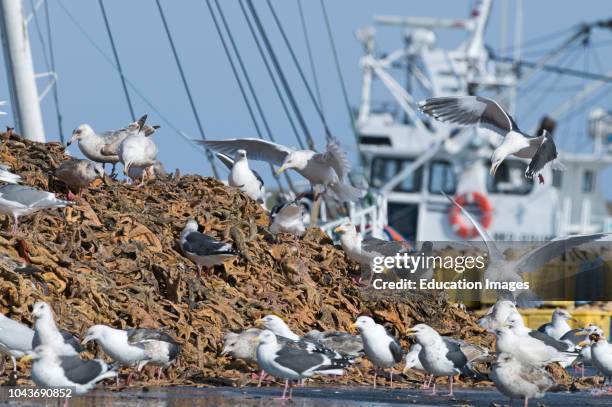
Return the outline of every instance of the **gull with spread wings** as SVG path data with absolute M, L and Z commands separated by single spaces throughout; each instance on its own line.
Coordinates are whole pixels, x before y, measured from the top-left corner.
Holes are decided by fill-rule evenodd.
M 530 136 L 521 131 L 511 116 L 494 100 L 478 96 L 448 96 L 428 99 L 419 103 L 419 107 L 422 112 L 440 121 L 462 125 L 478 125 L 493 131 L 503 137 L 503 141 L 494 151 L 491 159 L 492 163 L 490 173 L 494 176 L 498 168 L 508 155 L 514 155 L 518 157 L 531 160 L 525 172 L 526 179 L 532 179 L 535 174 L 539 175 L 540 183 L 543 183 L 543 178 L 540 173 L 549 162 L 555 169 L 564 170 L 563 165 L 557 160 L 558 154 L 552 135 L 544 130 L 540 136 Z
M 451 203 L 459 208 L 464 216 L 473 224 L 485 244 L 488 255 L 489 262 L 484 275 L 484 279 L 497 282 L 523 282 L 522 273 L 530 273 L 538 270 L 549 262 L 572 248 L 595 241 L 612 241 L 612 233 L 599 233 L 584 235 L 570 235 L 555 238 L 529 251 L 516 260 L 509 260 L 496 245 L 494 241 L 478 221 L 473 218 L 470 213 L 451 197 L 442 192 Z M 518 289 L 511 293 L 518 306 L 527 308 L 540 305 L 541 301 L 532 291 L 524 289 Z M 504 297 L 509 293 L 504 291 L 499 294 Z
M 297 150 L 275 143 L 264 140 L 252 138 L 235 139 L 208 141 L 197 140 L 196 142 L 211 150 L 233 156 L 239 150 L 244 150 L 251 160 L 265 161 L 275 165 L 280 166 L 276 172 L 279 174 L 288 169 L 293 169 L 307 179 L 313 187 L 321 185 L 324 189 L 322 193 L 326 193 L 331 197 L 341 202 L 356 201 L 363 195 L 361 190 L 344 183 L 344 179 L 350 171 L 350 165 L 346 154 L 335 141 L 328 143 L 325 152 L 320 153 L 310 150 Z

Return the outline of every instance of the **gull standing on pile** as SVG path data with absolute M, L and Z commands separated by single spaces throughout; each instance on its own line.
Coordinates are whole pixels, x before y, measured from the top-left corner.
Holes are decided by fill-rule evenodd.
M 403 370 L 403 374 L 407 375 L 410 370 L 414 370 L 421 373 L 425 375 L 426 377 L 425 381 L 421 387 L 423 389 L 427 389 L 430 387 L 431 383 L 434 378 L 434 375 L 428 373 L 425 369 L 420 361 L 419 355 L 423 347 L 418 343 L 414 343 L 410 348 L 409 352 L 405 356 L 405 366 Z
M 32 342 L 34 335 L 34 331 L 21 322 L 15 321 L 1 314 L 0 315 L 0 354 L 4 354 L 9 356 L 13 364 L 13 372 L 17 371 L 16 359 L 23 357 L 32 350 Z M 4 366 L 4 362 L 0 365 Z
M 308 378 L 317 373 L 321 374 L 340 375 L 344 373 L 343 369 L 347 367 L 351 362 L 345 358 L 330 356 L 327 352 L 315 347 L 296 347 L 291 341 L 285 344 L 281 343 L 273 332 L 269 330 L 265 330 L 253 340 L 258 343 L 257 352 L 257 361 L 261 368 L 267 373 L 278 378 L 285 379 L 285 386 L 281 400 L 292 399 L 292 390 L 290 387 L 289 380 L 299 380 Z M 287 389 L 289 389 L 289 396 L 286 397 Z
M 281 233 L 288 233 L 298 237 L 303 236 L 306 230 L 304 223 L 303 216 L 304 207 L 297 199 L 292 201 L 287 201 L 273 207 L 270 213 L 270 218 L 269 231 L 274 235 Z
M 149 179 L 154 179 L 160 177 L 166 177 L 167 173 L 165 169 L 163 164 L 160 160 L 156 160 L 151 169 L 149 169 Z M 132 166 L 129 169 L 127 174 L 131 181 L 133 183 L 139 180 L 142 180 L 147 174 L 145 173 L 146 169 L 141 167 Z
M 180 344 L 171 336 L 165 332 L 158 330 L 142 328 L 128 330 L 128 343 L 133 346 L 142 346 L 148 359 L 149 360 L 140 362 L 137 368 L 139 372 L 147 364 L 158 366 L 157 380 L 160 381 L 163 375 L 163 369 L 168 367 L 177 359 L 180 354 L 181 348 Z
M 18 223 L 19 217 L 37 212 L 41 210 L 53 208 L 61 208 L 72 204 L 72 202 L 57 198 L 54 193 L 38 190 L 29 186 L 9 184 L 0 187 L 0 213 L 11 216 L 13 220 L 12 233 L 16 235 L 18 228 Z
M 518 312 L 515 305 L 512 301 L 508 300 L 499 299 L 489 310 L 486 314 L 477 321 L 481 327 L 491 332 L 495 331 L 495 330 L 504 326 L 509 315 L 513 313 Z
M 390 386 L 393 387 L 393 368 L 396 364 L 401 362 L 403 355 L 403 350 L 395 338 L 387 333 L 386 329 L 381 325 L 376 323 L 372 318 L 365 316 L 359 316 L 352 326 L 360 332 L 363 342 L 365 356 L 372 362 L 375 368 L 374 375 L 373 388 L 376 388 L 377 382 L 377 377 L 379 368 L 391 368 L 390 381 Z
M 53 171 L 52 175 L 64 183 L 69 188 L 68 199 L 73 201 L 75 198 L 73 191 L 77 193 L 80 200 L 82 196 L 83 189 L 88 187 L 92 182 L 98 178 L 104 178 L 105 172 L 102 164 L 93 162 L 85 159 L 71 159 L 61 163 L 59 167 Z
M 32 314 L 34 321 L 34 332 L 31 345 L 34 349 L 41 345 L 50 346 L 57 355 L 64 356 L 76 355 L 84 350 L 75 336 L 68 332 L 63 330 L 59 330 L 56 324 L 52 310 L 49 304 L 39 301 L 34 304 Z
M 419 354 L 419 359 L 424 369 L 430 374 L 434 375 L 432 395 L 436 395 L 436 384 L 435 377 L 440 376 L 448 376 L 449 380 L 449 396 L 453 397 L 453 379 L 455 375 L 470 369 L 472 363 L 483 359 L 488 356 L 488 351 L 480 347 L 454 338 L 442 337 L 436 330 L 425 324 L 418 324 L 407 331 L 407 335 L 414 335 L 418 343 L 422 348 Z
M 363 195 L 361 190 L 344 183 L 344 179 L 350 171 L 350 164 L 345 153 L 335 141 L 327 144 L 326 152 L 318 153 L 311 150 L 297 150 L 275 143 L 259 139 L 247 138 L 243 139 L 234 139 L 210 141 L 195 141 L 212 150 L 225 154 L 234 155 L 239 150 L 245 150 L 251 160 L 265 161 L 278 166 L 277 175 L 288 169 L 293 169 L 307 179 L 313 188 L 323 186 L 323 193 L 327 193 L 333 198 L 341 202 L 356 201 Z M 315 201 L 319 194 L 315 192 Z
M 603 374 L 605 384 L 605 378 L 609 378 L 612 377 L 612 347 L 608 341 L 606 340 L 604 336 L 597 333 L 592 333 L 588 336 L 591 343 L 591 348 L 592 364 L 597 370 Z
M 543 368 L 532 364 L 528 364 L 520 361 L 511 354 L 501 353 L 492 366 L 492 372 L 490 376 L 499 391 L 510 398 L 509 405 L 512 406 L 512 402 L 514 398 L 524 398 L 524 407 L 528 407 L 528 402 L 529 398 L 540 398 L 544 397 L 546 391 L 555 384 L 551 375 Z
M 154 177 L 153 168 L 157 160 L 158 149 L 152 137 L 147 136 L 145 132 L 140 130 L 127 136 L 118 146 L 117 150 L 117 154 L 124 167 L 124 174 L 129 177 L 129 171 L 131 167 L 139 167 L 143 169 L 140 186 L 144 185 L 145 176 Z
M 494 241 L 478 221 L 473 218 L 471 214 L 451 197 L 442 192 L 452 204 L 459 208 L 464 216 L 469 220 L 478 232 L 485 244 L 489 260 L 487 268 L 482 279 L 497 282 L 523 282 L 522 273 L 535 272 L 552 260 L 573 248 L 588 243 L 599 241 L 612 241 L 612 233 L 598 233 L 587 235 L 572 235 L 555 238 L 529 251 L 516 260 L 509 260 L 496 245 Z M 512 295 L 518 306 L 525 308 L 539 306 L 541 302 L 535 293 L 527 289 L 518 289 L 513 292 L 503 291 L 501 295 Z
M 569 312 L 565 310 L 560 308 L 556 308 L 552 315 L 551 322 L 544 324 L 538 328 L 538 331 L 545 333 L 555 339 L 560 340 L 563 335 L 572 330 L 567 321 L 572 321 L 576 322 L 576 320 L 571 316 Z
M 584 377 L 585 369 L 588 366 L 593 366 L 592 357 L 592 346 L 594 342 L 591 339 L 590 335 L 594 333 L 603 337 L 604 333 L 603 330 L 594 324 L 589 324 L 585 329 L 575 329 L 566 333 L 560 340 L 575 345 L 579 350 L 579 354 L 573 365 L 574 369 L 581 370 L 581 376 Z
M 508 155 L 514 155 L 520 158 L 531 159 L 525 173 L 526 179 L 532 179 L 535 174 L 539 174 L 546 165 L 551 162 L 556 169 L 563 169 L 563 165 L 556 160 L 558 155 L 554 141 L 551 135 L 544 130 L 542 135 L 534 137 L 521 132 L 517 125 L 508 113 L 504 111 L 496 101 L 481 96 L 452 96 L 448 97 L 430 98 L 418 104 L 421 111 L 441 121 L 463 125 L 478 125 L 493 131 L 503 137 L 503 141 L 494 151 L 491 159 L 492 163 L 490 173 L 494 176 L 498 168 Z M 544 182 L 541 176 L 540 183 Z
M 16 184 L 21 182 L 22 180 L 21 176 L 12 172 L 12 170 L 10 166 L 6 164 L 2 163 L 0 163 L 0 181 L 5 182 L 11 184 Z
M 517 313 L 513 313 L 508 318 L 506 322 L 507 326 L 496 330 L 495 332 L 497 337 L 496 343 L 497 353 L 507 353 L 512 355 L 522 362 L 539 366 L 545 366 L 554 362 L 559 362 L 561 366 L 565 368 L 573 363 L 578 355 L 574 346 L 567 343 L 556 340 L 546 334 L 529 328 L 525 326 L 522 317 Z
M 221 264 L 228 259 L 234 257 L 238 254 L 233 248 L 231 244 L 222 242 L 215 239 L 198 231 L 198 225 L 197 221 L 193 219 L 189 219 L 180 235 L 180 247 L 186 257 L 193 261 L 196 265 L 198 278 L 200 278 L 202 266 L 206 267 L 210 267 Z
M 55 351 L 53 347 L 48 345 L 40 345 L 27 355 L 20 360 L 33 360 L 31 376 L 34 383 L 41 387 L 65 387 L 73 388 L 76 394 L 84 394 L 93 388 L 95 384 L 107 378 L 115 377 L 117 373 L 101 360 L 97 359 L 93 360 L 83 360 L 74 355 L 70 356 L 59 354 Z
M 251 169 L 247 157 L 247 153 L 243 148 L 236 151 L 233 159 L 226 155 L 221 153 L 215 153 L 219 159 L 230 171 L 228 179 L 228 184 L 232 187 L 238 188 L 252 199 L 263 204 L 265 199 L 265 189 L 263 179 L 256 171 Z
M 89 159 L 104 165 L 108 163 L 112 164 L 112 173 L 114 176 L 116 163 L 120 161 L 118 153 L 118 149 L 121 142 L 131 135 L 137 134 L 142 130 L 148 115 L 144 115 L 138 121 L 131 123 L 127 126 L 118 130 L 99 133 L 95 132 L 89 124 L 82 124 L 76 128 L 67 144 L 69 147 L 73 142 L 78 142 L 79 148 L 84 155 Z

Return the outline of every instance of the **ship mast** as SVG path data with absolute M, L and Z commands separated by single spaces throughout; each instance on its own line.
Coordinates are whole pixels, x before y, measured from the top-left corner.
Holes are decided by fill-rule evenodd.
M 45 136 L 41 112 L 28 35 L 27 24 L 23 16 L 21 0 L 0 0 L 0 29 L 6 64 L 6 68 L 11 96 L 12 106 L 14 114 L 15 125 L 17 132 L 27 139 L 40 142 L 45 142 Z

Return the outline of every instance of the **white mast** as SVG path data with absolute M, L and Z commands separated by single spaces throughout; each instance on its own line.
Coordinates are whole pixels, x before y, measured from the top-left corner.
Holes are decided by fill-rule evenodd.
M 26 22 L 23 16 L 21 0 L 0 0 L 0 27 L 12 104 L 16 129 L 24 138 L 35 141 L 44 142 L 45 136 L 30 47 Z

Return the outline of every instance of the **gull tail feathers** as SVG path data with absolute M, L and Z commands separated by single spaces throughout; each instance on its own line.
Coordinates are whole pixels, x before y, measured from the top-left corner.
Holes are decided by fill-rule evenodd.
M 356 201 L 360 199 L 363 195 L 364 191 L 346 184 L 342 183 L 336 183 L 334 184 L 330 184 L 327 188 L 327 190 L 333 198 L 339 201 L 343 202 Z

